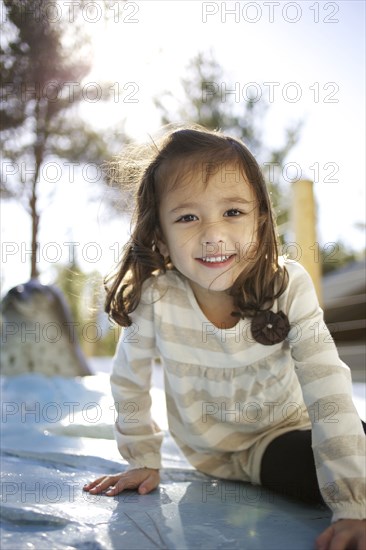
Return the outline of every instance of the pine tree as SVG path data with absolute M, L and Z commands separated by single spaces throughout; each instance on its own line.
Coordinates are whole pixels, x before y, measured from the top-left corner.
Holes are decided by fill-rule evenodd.
M 39 185 L 42 178 L 42 166 L 49 161 L 65 161 L 92 162 L 97 165 L 108 157 L 108 135 L 97 132 L 78 116 L 77 107 L 83 99 L 81 83 L 90 70 L 87 40 L 79 22 L 75 21 L 71 29 L 67 27 L 67 21 L 51 16 L 54 3 L 49 0 L 2 0 L 2 40 L 0 52 L 1 92 L 2 101 L 0 111 L 1 122 L 0 133 L 3 167 L 1 179 L 1 197 L 17 199 L 25 208 L 32 220 L 31 254 L 31 277 L 38 277 L 37 255 L 39 226 L 41 214 L 39 206 Z M 86 2 L 80 1 L 77 6 L 81 6 Z M 107 94 L 103 94 L 103 99 L 107 99 Z

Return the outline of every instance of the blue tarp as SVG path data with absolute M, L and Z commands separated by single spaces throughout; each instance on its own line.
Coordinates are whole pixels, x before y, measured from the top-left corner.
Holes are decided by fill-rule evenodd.
M 35 374 L 1 378 L 2 402 L 2 423 L 1 550 L 112 549 L 208 549 L 309 550 L 314 547 L 314 539 L 329 523 L 331 512 L 325 507 L 311 507 L 283 498 L 260 487 L 245 483 L 217 480 L 196 472 L 187 462 L 167 432 L 163 447 L 162 485 L 152 493 L 142 496 L 129 490 L 115 497 L 93 496 L 82 491 L 83 484 L 101 475 L 121 471 L 127 466 L 120 457 L 113 438 L 114 409 L 107 374 L 100 373 L 94 376 L 72 379 L 58 377 L 50 378 Z M 153 415 L 162 429 L 167 430 L 163 389 L 155 386 L 152 391 L 154 406 Z M 358 405 L 364 405 L 360 397 Z

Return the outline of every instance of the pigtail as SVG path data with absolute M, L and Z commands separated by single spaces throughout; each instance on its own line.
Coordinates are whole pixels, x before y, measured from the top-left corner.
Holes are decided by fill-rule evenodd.
M 247 317 L 251 318 L 271 309 L 276 299 L 280 297 L 287 287 L 288 283 L 288 273 L 285 267 L 279 266 L 278 243 L 275 218 L 272 205 L 263 175 L 256 160 L 247 148 L 232 138 L 227 138 L 237 151 L 245 169 L 245 173 L 252 187 L 256 190 L 258 201 L 258 245 L 253 258 L 246 258 L 248 261 L 242 272 L 236 280 L 230 292 L 234 299 L 236 310 L 233 314 L 242 318 Z
M 132 323 L 129 314 L 135 310 L 141 300 L 142 284 L 155 272 L 163 273 L 166 269 L 166 263 L 156 244 L 157 238 L 157 230 L 159 226 L 155 185 L 155 169 L 158 162 L 154 162 L 146 169 L 141 181 L 136 198 L 136 206 L 133 218 L 135 222 L 135 227 L 129 242 L 125 247 L 125 251 L 116 273 L 110 275 L 105 279 L 104 284 L 106 291 L 105 310 L 110 318 L 122 326 L 128 326 Z

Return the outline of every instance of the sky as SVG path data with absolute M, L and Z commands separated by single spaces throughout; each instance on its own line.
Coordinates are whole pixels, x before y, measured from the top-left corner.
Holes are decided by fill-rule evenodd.
M 160 128 L 160 117 L 151 99 L 167 90 L 184 102 L 179 80 L 186 75 L 188 62 L 199 52 L 214 56 L 224 69 L 225 80 L 214 85 L 222 101 L 242 104 L 253 90 L 260 101 L 268 105 L 261 132 L 264 145 L 270 150 L 283 144 L 286 127 L 299 120 L 303 121 L 300 139 L 286 159 L 289 195 L 293 166 L 305 178 L 313 179 L 318 212 L 318 239 L 322 247 L 340 239 L 349 247 L 360 250 L 365 246 L 364 233 L 354 225 L 365 222 L 365 3 L 361 1 L 315 2 L 311 1 L 283 2 L 278 1 L 236 2 L 166 1 L 147 0 L 134 2 L 111 2 L 109 10 L 103 2 L 90 2 L 82 14 L 86 32 L 91 36 L 93 65 L 91 72 L 81 85 L 86 92 L 80 113 L 98 129 L 118 125 L 137 140 L 146 140 Z M 105 197 L 91 175 L 75 168 L 74 178 L 64 172 L 58 182 L 51 165 L 40 183 L 43 214 L 40 233 L 40 265 L 43 283 L 52 283 L 57 262 L 66 263 L 73 249 L 81 266 L 87 271 L 98 269 L 103 275 L 113 267 L 122 243 L 127 239 L 128 223 L 123 216 L 111 216 Z M 2 275 L 3 292 L 29 278 L 30 221 L 19 205 L 2 203 Z M 88 92 L 107 79 L 121 94 L 116 101 L 90 101 Z M 63 16 L 72 17 L 69 2 L 60 0 L 59 7 Z M 108 23 L 101 15 L 108 10 Z M 64 244 L 73 241 L 81 244 L 73 246 Z

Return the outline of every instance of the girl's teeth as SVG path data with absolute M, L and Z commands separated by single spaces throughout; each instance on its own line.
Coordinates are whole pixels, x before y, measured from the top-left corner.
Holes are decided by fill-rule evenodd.
M 222 256 L 218 257 L 208 257 L 202 258 L 203 261 L 211 263 L 218 263 L 226 261 L 228 258 L 229 260 L 229 256 Z

